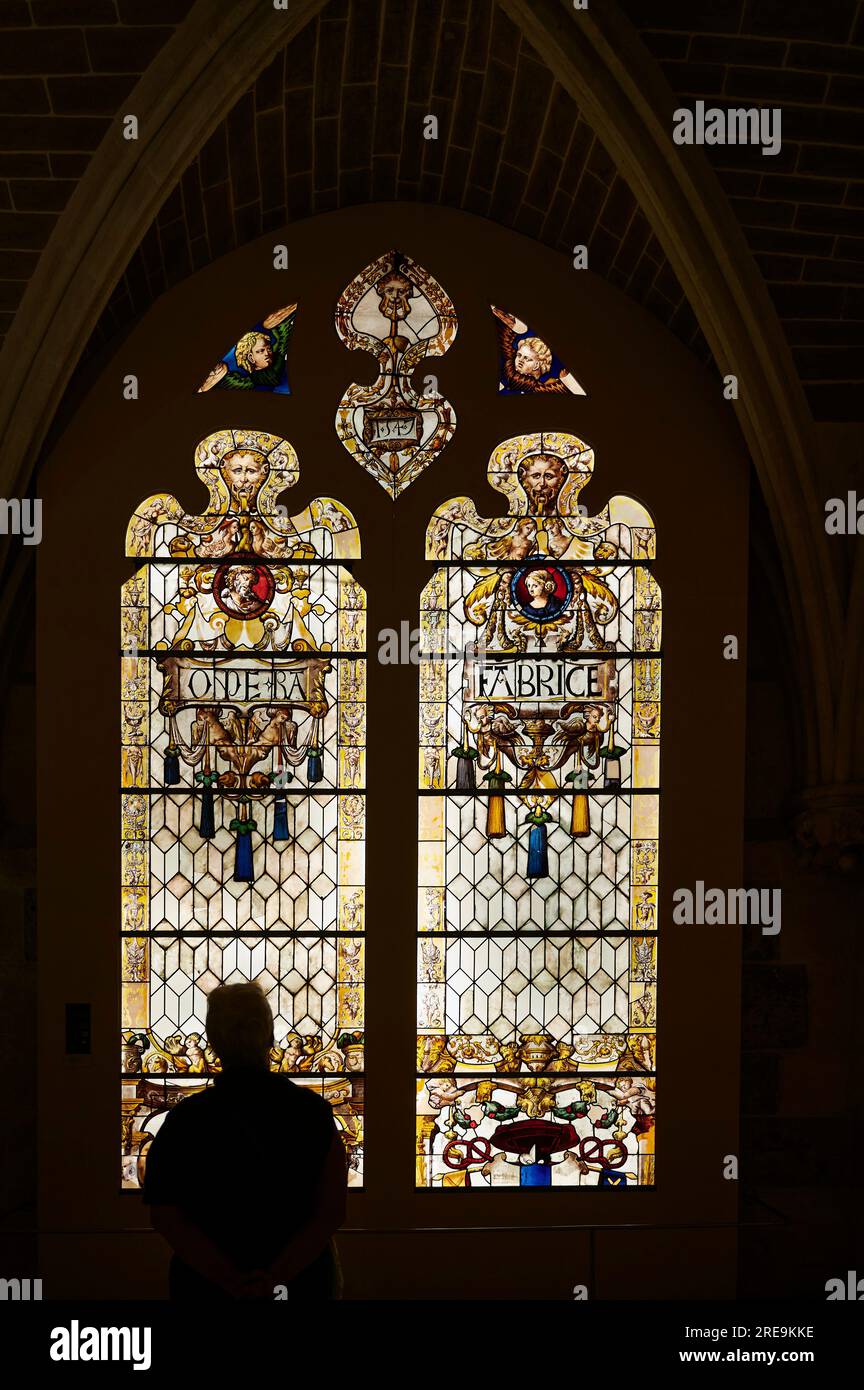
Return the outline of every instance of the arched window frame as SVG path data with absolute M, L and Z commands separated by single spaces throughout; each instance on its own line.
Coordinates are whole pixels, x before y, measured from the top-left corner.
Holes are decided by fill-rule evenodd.
M 123 585 L 121 606 L 122 796 L 122 1182 L 127 1189 L 140 1187 L 149 1143 L 169 1108 L 204 1086 L 221 1065 L 205 1039 L 206 994 L 217 984 L 257 979 L 271 1003 L 276 1029 L 270 1065 L 317 1089 L 331 1102 L 349 1157 L 351 1183 L 362 1183 L 365 875 L 365 593 L 346 566 L 361 554 L 356 521 L 334 498 L 317 498 L 295 517 L 276 499 L 299 478 L 298 457 L 288 441 L 263 431 L 232 429 L 210 434 L 196 448 L 196 472 L 209 490 L 209 506 L 201 516 L 189 515 L 175 497 L 158 493 L 142 502 L 129 522 L 126 550 L 140 566 Z
M 454 497 L 437 509 L 427 530 L 427 558 L 439 562 L 421 601 L 421 633 L 428 658 L 421 666 L 418 924 L 417 1185 L 424 1188 L 654 1185 L 657 924 L 659 867 L 661 592 L 650 570 L 655 551 L 654 520 L 635 499 L 617 495 L 593 518 L 577 500 L 593 470 L 593 451 L 573 435 L 549 431 L 506 439 L 491 453 L 488 480 L 510 503 L 507 517 L 481 519 L 469 497 Z

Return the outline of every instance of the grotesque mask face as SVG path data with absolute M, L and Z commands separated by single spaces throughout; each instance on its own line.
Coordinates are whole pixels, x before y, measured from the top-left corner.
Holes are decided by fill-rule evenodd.
M 379 295 L 381 312 L 387 318 L 391 320 L 406 319 L 410 311 L 411 283 L 405 276 L 398 274 L 392 274 L 378 282 L 377 291 Z
M 532 509 L 546 513 L 550 511 L 562 488 L 566 474 L 562 459 L 553 455 L 538 454 L 526 458 L 519 467 L 518 476 Z
M 222 476 L 231 491 L 232 499 L 235 503 L 242 501 L 251 502 L 257 495 L 269 470 L 265 462 L 251 452 L 243 451 L 235 451 L 225 457 L 221 467 Z

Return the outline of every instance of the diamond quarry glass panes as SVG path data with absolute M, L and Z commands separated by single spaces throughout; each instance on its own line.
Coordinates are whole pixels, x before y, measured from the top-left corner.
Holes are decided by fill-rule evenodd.
M 271 1066 L 330 1100 L 348 1153 L 351 1183 L 361 1182 L 365 832 L 365 595 L 345 564 L 360 555 L 358 532 L 353 517 L 333 498 L 317 499 L 293 518 L 277 499 L 299 476 L 292 445 L 272 434 L 235 428 L 211 435 L 196 448 L 196 471 L 210 493 L 205 513 L 190 516 L 175 498 L 161 493 L 142 502 L 128 526 L 127 555 L 140 563 L 122 589 L 122 1182 L 139 1186 L 149 1143 L 170 1108 L 204 1086 L 219 1066 L 205 1035 L 206 996 L 217 984 L 256 980 L 268 996 L 276 1024 Z
M 579 510 L 578 497 L 593 471 L 593 452 L 572 435 L 546 432 L 507 439 L 492 453 L 488 480 L 508 501 L 508 515 L 484 520 L 465 496 L 440 506 L 427 529 L 427 559 L 439 562 L 422 596 L 423 660 L 420 675 L 417 1125 L 417 1185 L 424 1187 L 647 1186 L 654 1182 L 655 1019 L 660 719 L 660 591 L 651 571 L 655 548 L 654 524 L 641 503 L 616 495 L 596 517 Z

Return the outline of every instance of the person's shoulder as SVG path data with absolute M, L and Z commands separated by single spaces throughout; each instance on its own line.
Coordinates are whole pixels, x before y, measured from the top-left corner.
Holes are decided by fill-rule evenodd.
M 206 1113 L 212 1102 L 212 1087 L 209 1086 L 199 1092 L 182 1097 L 170 1108 L 159 1131 L 166 1130 L 173 1135 L 181 1133 L 186 1127 L 193 1125 Z
M 329 1109 L 328 1104 L 318 1090 L 297 1080 L 292 1076 L 283 1072 L 269 1072 L 270 1083 L 274 1090 L 292 1096 L 299 1103 L 315 1106 L 323 1106 Z
M 322 1116 L 332 1117 L 332 1109 L 327 1100 L 314 1088 L 295 1081 L 292 1077 L 284 1073 L 270 1073 L 273 1094 L 282 1097 L 299 1111 L 304 1111 L 311 1115 L 318 1113 Z

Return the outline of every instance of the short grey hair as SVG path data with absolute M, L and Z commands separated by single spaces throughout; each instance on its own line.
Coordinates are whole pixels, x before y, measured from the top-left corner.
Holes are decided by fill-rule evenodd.
M 215 987 L 208 996 L 206 1027 L 208 1041 L 224 1066 L 253 1065 L 265 1060 L 273 1042 L 273 1018 L 269 1003 L 260 987 L 253 982 Z

